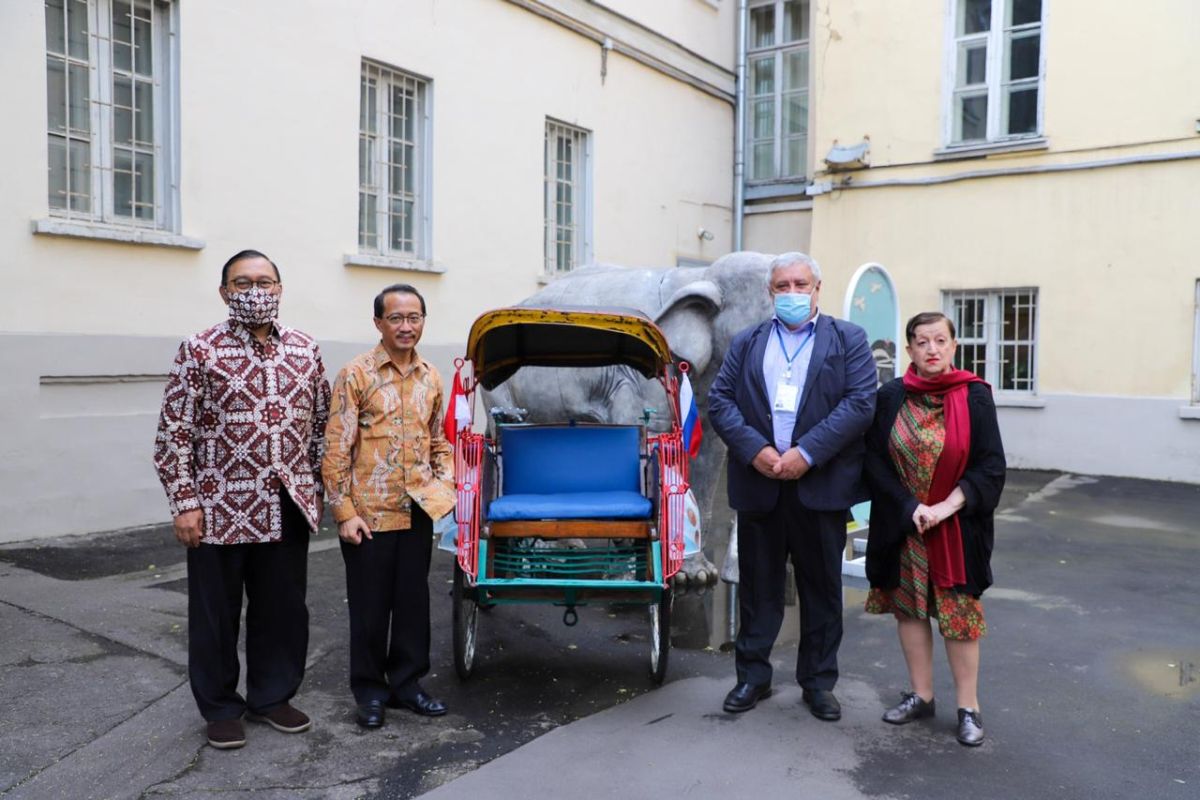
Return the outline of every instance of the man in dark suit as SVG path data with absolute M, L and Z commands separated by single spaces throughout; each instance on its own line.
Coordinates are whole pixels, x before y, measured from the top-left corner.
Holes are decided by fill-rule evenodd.
M 837 653 L 842 636 L 841 558 L 845 546 L 847 508 L 867 497 L 862 477 L 863 435 L 873 420 L 876 391 L 876 367 L 863 328 L 819 312 L 818 303 L 821 278 L 819 265 L 807 255 L 793 252 L 780 255 L 771 262 L 767 288 L 776 310 L 773 318 L 737 333 L 707 397 L 710 423 L 729 448 L 728 495 L 738 520 L 739 599 L 740 625 L 736 642 L 737 684 L 723 702 L 726 712 L 747 711 L 772 692 L 770 654 L 784 617 L 785 559 L 791 556 L 800 603 L 800 640 L 796 676 L 812 715 L 824 720 L 840 720 L 840 706 L 832 691 L 838 678 Z

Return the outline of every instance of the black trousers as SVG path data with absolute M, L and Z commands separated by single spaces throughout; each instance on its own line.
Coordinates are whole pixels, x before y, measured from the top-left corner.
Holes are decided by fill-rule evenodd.
M 308 617 L 306 594 L 309 529 L 307 520 L 283 489 L 281 493 L 282 540 L 277 542 L 225 545 L 201 544 L 187 552 L 189 674 L 190 684 L 201 715 L 208 721 L 238 718 L 245 712 L 265 713 L 293 698 L 303 679 L 308 642 Z M 237 693 L 240 665 L 237 652 L 243 592 L 246 596 L 246 657 L 247 683 L 245 700 Z
M 779 504 L 768 514 L 738 513 L 739 606 L 740 624 L 735 646 L 738 681 L 761 685 L 772 682 L 770 655 L 784 617 L 786 558 L 791 556 L 800 606 L 800 639 L 795 678 L 803 688 L 833 690 L 838 678 L 837 653 L 843 634 L 841 565 L 846 539 L 846 512 L 811 511 L 799 502 L 792 481 L 781 487 Z
M 428 581 L 432 552 L 432 523 L 427 514 L 413 503 L 411 528 L 406 530 L 373 532 L 373 538 L 354 545 L 341 541 L 341 548 L 346 570 L 347 594 L 350 623 L 350 686 L 357 703 L 362 704 L 372 700 L 386 702 L 390 695 L 400 699 L 411 699 L 418 690 L 418 680 L 430 671 L 430 607 Z

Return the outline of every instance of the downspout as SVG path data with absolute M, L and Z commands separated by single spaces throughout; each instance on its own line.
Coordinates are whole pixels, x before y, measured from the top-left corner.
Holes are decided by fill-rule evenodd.
M 735 117 L 734 190 L 733 251 L 737 252 L 743 250 L 744 196 L 745 125 L 746 30 L 748 15 L 747 0 L 739 0 L 738 6 L 736 64 Z

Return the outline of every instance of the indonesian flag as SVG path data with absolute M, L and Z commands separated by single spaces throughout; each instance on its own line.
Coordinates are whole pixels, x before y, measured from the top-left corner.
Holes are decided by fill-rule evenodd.
M 451 392 L 447 405 L 444 420 L 444 430 L 445 436 L 452 446 L 456 443 L 457 432 L 464 427 L 470 427 L 472 420 L 471 408 L 464 389 L 461 377 L 461 369 L 456 369 Z
M 698 455 L 702 437 L 702 427 L 697 406 L 690 381 L 686 373 L 684 373 L 680 383 L 680 408 L 683 415 L 682 440 L 690 458 L 694 458 Z

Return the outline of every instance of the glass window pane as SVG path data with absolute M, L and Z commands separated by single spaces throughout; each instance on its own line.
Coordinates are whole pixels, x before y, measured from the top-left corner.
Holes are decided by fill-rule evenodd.
M 1011 341 L 1017 338 L 1016 331 L 1016 310 L 1017 300 L 1016 295 L 1003 295 L 1001 298 L 1001 339 L 1007 341 Z
M 65 53 L 65 35 L 64 0 L 46 0 L 45 5 L 46 47 L 49 52 L 58 53 Z
M 809 36 L 809 4 L 807 0 L 788 0 L 784 4 L 784 18 L 783 41 L 787 42 L 808 40 Z
M 132 23 L 129 3 L 115 2 L 113 6 L 112 19 L 113 52 L 114 64 L 117 69 L 128 71 L 132 71 L 132 44 L 133 40 Z
M 88 6 L 86 0 L 67 0 L 67 29 L 69 54 L 74 58 L 87 60 L 89 56 L 88 27 Z
M 138 142 L 150 145 L 154 143 L 153 88 L 150 82 L 140 81 L 135 84 L 136 134 Z
M 1014 26 L 1041 22 L 1041 0 L 1011 0 L 1009 25 Z
M 59 58 L 47 57 L 47 124 L 50 131 L 65 131 L 67 123 L 66 76 L 64 63 Z
M 367 193 L 359 193 L 359 242 L 363 247 L 378 248 L 377 221 L 377 204 L 375 195 Z
M 403 146 L 403 154 L 405 167 L 404 172 L 404 179 L 400 184 L 404 192 L 412 195 L 415 191 L 414 184 L 415 180 L 416 166 L 414 160 L 414 145 L 407 144 Z
M 136 153 L 134 182 L 135 196 L 135 214 L 139 219 L 154 220 L 154 205 L 155 201 L 154 184 L 154 157 L 147 153 Z
M 1014 80 L 1036 77 L 1039 73 L 1040 34 L 1013 36 L 1009 42 L 1009 56 L 1007 60 L 1008 80 Z
M 1033 87 L 1010 91 L 1007 96 L 1007 118 L 1006 133 L 1012 135 L 1032 133 L 1037 132 L 1037 111 L 1038 91 L 1037 87 Z
M 990 30 L 991 24 L 991 0 L 960 0 L 960 17 L 959 34 L 961 35 L 984 32 Z
M 771 139 L 774 134 L 774 101 L 770 99 L 753 101 L 752 126 L 752 139 Z
M 69 68 L 68 76 L 69 108 L 69 126 L 76 131 L 86 132 L 90 131 L 90 108 L 89 103 L 90 97 L 88 77 L 88 71 L 86 67 L 72 64 Z
M 359 143 L 359 180 L 360 186 L 372 186 L 374 171 L 373 156 L 373 140 L 368 136 L 360 136 Z
M 91 174 L 90 157 L 90 141 L 71 140 L 69 146 L 69 159 L 68 186 L 71 210 L 90 211 L 90 198 L 91 194 L 90 183 Z
M 407 141 L 415 141 L 415 127 L 416 107 L 415 97 L 412 91 L 405 91 L 403 98 L 402 108 L 403 120 L 403 136 Z
M 806 139 L 794 137 L 785 140 L 783 152 L 784 162 L 781 177 L 797 177 L 804 176 L 806 172 Z
M 808 98 L 806 93 L 799 93 L 785 97 L 784 106 L 783 131 L 785 135 L 790 134 L 806 134 L 807 130 Z
M 50 208 L 67 208 L 67 154 L 66 141 L 63 137 L 50 135 L 48 139 L 48 157 L 49 164 L 48 197 Z
M 956 138 L 960 141 L 980 140 L 986 138 L 987 100 L 987 95 L 979 95 L 975 96 L 960 96 L 958 100 L 959 108 L 957 118 L 958 135 Z
M 983 43 L 961 44 L 959 50 L 958 77 L 958 88 L 986 83 L 987 46 Z
M 125 150 L 114 150 L 113 157 L 114 211 L 118 216 L 133 217 L 133 167 L 132 154 Z
M 754 144 L 752 148 L 751 173 L 751 180 L 761 180 L 775 177 L 774 172 L 774 146 L 772 141 Z
M 784 61 L 783 90 L 787 91 L 797 89 L 807 89 L 808 83 L 808 50 L 801 50 L 783 54 Z
M 361 89 L 360 118 L 360 129 L 372 133 L 376 132 L 377 96 L 377 89 L 374 80 L 364 78 Z
M 773 4 L 750 9 L 750 25 L 749 26 L 750 48 L 770 47 L 774 44 L 775 11 Z
M 148 17 L 148 9 L 139 9 L 133 21 L 134 47 L 134 55 L 135 73 L 146 76 L 151 76 L 153 71 L 152 28 L 152 23 Z
M 755 96 L 771 95 L 774 91 L 775 57 L 770 57 L 756 59 L 751 62 L 751 94 Z

